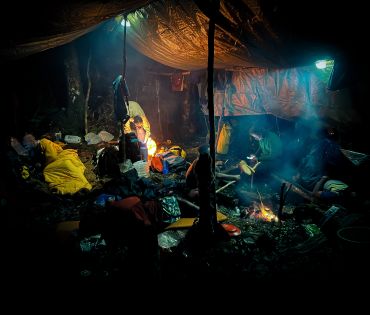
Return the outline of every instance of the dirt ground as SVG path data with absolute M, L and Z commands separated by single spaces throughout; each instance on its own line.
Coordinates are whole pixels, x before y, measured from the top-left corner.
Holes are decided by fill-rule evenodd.
M 130 249 L 130 244 L 123 242 L 115 246 L 108 244 L 98 229 L 91 228 L 90 233 L 80 233 L 79 226 L 82 213 L 105 213 L 102 209 L 95 207 L 94 202 L 109 178 L 99 178 L 95 171 L 95 148 L 87 146 L 78 146 L 79 155 L 86 168 L 85 175 L 93 187 L 92 191 L 69 196 L 58 196 L 50 193 L 43 182 L 34 180 L 18 191 L 9 191 L 2 198 L 2 211 L 7 223 L 7 239 L 9 263 L 8 273 L 15 282 L 31 282 L 41 278 L 48 282 L 76 281 L 85 285 L 110 285 L 128 281 L 147 280 L 170 284 L 172 280 L 206 282 L 216 278 L 241 283 L 251 281 L 283 281 L 287 279 L 296 279 L 300 281 L 331 281 L 335 279 L 356 279 L 367 275 L 369 239 L 354 245 L 338 237 L 338 230 L 350 226 L 370 226 L 369 208 L 366 201 L 353 208 L 339 207 L 335 213 L 329 215 L 329 210 L 333 205 L 311 203 L 290 191 L 282 210 L 283 216 L 279 221 L 276 217 L 279 200 L 280 184 L 272 185 L 256 182 L 252 189 L 249 181 L 229 186 L 218 195 L 218 211 L 228 217 L 218 225 L 227 224 L 231 230 L 227 237 L 212 237 L 208 240 L 193 238 L 195 227 L 172 230 L 138 230 L 140 241 L 145 241 L 145 248 L 136 252 Z M 198 142 L 186 148 L 187 159 L 190 163 L 197 156 Z M 261 205 L 272 208 L 273 217 L 262 216 Z M 216 187 L 220 187 L 226 183 L 219 181 Z

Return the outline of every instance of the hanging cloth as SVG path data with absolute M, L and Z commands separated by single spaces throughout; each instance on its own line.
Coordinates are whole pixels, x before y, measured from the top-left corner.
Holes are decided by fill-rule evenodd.
M 171 78 L 171 81 L 172 91 L 183 91 L 184 87 L 184 75 L 181 73 L 173 73 L 170 78 Z

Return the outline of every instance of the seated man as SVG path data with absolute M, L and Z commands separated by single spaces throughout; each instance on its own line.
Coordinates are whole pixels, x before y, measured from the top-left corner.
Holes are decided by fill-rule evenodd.
M 280 158 L 282 154 L 282 143 L 279 137 L 273 132 L 260 127 L 253 126 L 249 131 L 251 137 L 258 142 L 258 147 L 257 151 L 255 155 L 250 155 L 248 159 L 249 159 L 252 166 L 252 173 L 254 173 L 258 165 L 258 174 L 268 175 L 276 169 L 281 163 Z M 247 163 L 242 161 L 241 166 Z M 252 174 L 246 173 L 250 176 Z
M 341 203 L 351 199 L 356 196 L 356 193 L 351 190 L 349 186 L 345 183 L 339 180 L 329 179 L 329 176 L 323 176 L 316 184 L 311 195 L 319 201 L 327 202 L 332 203 Z
M 298 168 L 298 174 L 292 178 L 299 184 L 311 192 L 317 183 L 325 176 L 346 182 L 350 182 L 351 175 L 353 172 L 354 168 L 352 164 L 344 155 L 341 151 L 340 145 L 332 139 L 325 129 L 321 131 L 323 137 L 314 143 L 308 154 L 302 160 Z
M 195 199 L 198 198 L 199 194 L 198 185 L 198 176 L 196 172 L 196 165 L 199 159 L 200 158 L 196 158 L 192 163 L 187 170 L 186 175 L 186 188 L 187 196 L 191 198 L 191 199 Z M 216 172 L 216 177 L 218 178 L 230 180 L 240 180 L 240 175 L 231 175 L 218 172 Z M 199 155 L 200 154 L 205 154 L 210 151 L 209 150 L 209 146 L 207 145 L 203 145 L 198 148 Z
M 142 157 L 143 161 L 148 159 L 148 153 L 147 144 L 150 134 L 150 127 L 149 123 L 144 116 L 146 122 L 144 125 L 144 119 L 139 115 L 138 115 L 133 118 L 133 126 L 131 126 L 132 121 L 131 123 L 130 119 L 126 124 L 125 127 L 125 134 L 132 132 L 134 132 L 135 133 L 140 145 L 140 153 Z M 129 127 L 126 127 L 127 124 L 129 124 Z
M 150 129 L 150 124 L 143 110 L 140 105 L 136 102 L 132 101 L 129 101 L 128 115 L 130 116 L 129 120 L 125 123 L 124 128 L 124 132 L 125 134 L 136 131 L 136 124 L 140 123 L 145 132 L 145 141 L 149 138 L 151 134 Z M 135 123 L 135 119 L 136 117 L 136 121 Z
M 151 135 L 150 124 L 142 108 L 138 103 L 133 101 L 129 101 L 128 112 L 129 117 L 128 121 L 124 125 L 123 130 L 124 134 L 135 133 L 139 141 L 140 145 L 141 157 L 143 160 L 147 160 L 148 156 L 147 149 L 147 142 Z

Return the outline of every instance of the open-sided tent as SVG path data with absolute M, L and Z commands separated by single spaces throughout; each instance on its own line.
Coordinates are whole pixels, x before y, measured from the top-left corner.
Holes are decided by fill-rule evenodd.
M 2 58 L 17 58 L 65 44 L 92 30 L 101 23 L 121 14 L 130 14 L 127 19 L 132 23 L 131 41 L 137 49 L 159 62 L 181 69 L 197 69 L 206 67 L 207 44 L 208 10 L 213 1 L 191 0 L 130 0 L 126 1 L 65 1 L 49 3 L 38 1 L 27 3 L 9 3 L 6 10 L 2 10 L 1 27 L 2 38 L 0 44 Z M 354 35 L 361 35 L 365 29 L 364 14 L 361 5 L 352 5 L 335 1 L 308 1 L 304 2 L 275 0 L 221 0 L 220 14 L 216 18 L 215 51 L 215 67 L 246 66 L 289 66 L 304 65 L 320 55 L 336 55 L 343 54 L 352 59 L 360 52 L 361 42 L 353 39 Z
M 230 70 L 230 85 L 234 89 L 230 99 L 225 101 L 225 88 L 215 89 L 216 115 L 220 115 L 223 107 L 225 115 L 242 115 L 270 113 L 285 118 L 316 114 L 327 115 L 338 121 L 349 120 L 349 114 L 331 110 L 339 92 L 332 93 L 325 90 L 325 85 L 303 65 L 307 66 L 320 57 L 331 57 L 335 59 L 334 75 L 329 86 L 333 91 L 348 86 L 364 73 L 361 42 L 353 39 L 355 34 L 361 35 L 365 31 L 362 7 L 333 1 L 309 1 L 305 2 L 274 0 L 221 0 L 220 12 L 216 18 L 215 46 L 215 68 Z M 126 1 L 71 1 L 46 4 L 39 1 L 19 5 L 14 3 L 2 13 L 0 51 L 2 62 L 17 59 L 68 43 L 104 24 L 114 28 L 119 22 L 111 19 L 119 15 L 126 16 L 132 25 L 127 33 L 129 43 L 143 54 L 165 65 L 184 70 L 206 69 L 208 20 L 209 11 L 212 1 L 192 0 L 158 0 L 154 1 L 130 0 Z

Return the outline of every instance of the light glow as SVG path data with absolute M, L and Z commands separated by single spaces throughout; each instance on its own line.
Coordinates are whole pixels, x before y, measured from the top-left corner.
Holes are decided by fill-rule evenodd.
M 130 20 L 126 20 L 126 27 L 130 27 L 131 25 L 129 21 Z M 122 19 L 121 24 L 124 28 L 125 23 L 125 19 Z
M 151 157 L 155 155 L 157 148 L 156 142 L 151 138 L 149 138 L 147 142 L 148 155 Z
M 327 61 L 325 60 L 319 60 L 315 62 L 316 67 L 319 69 L 325 69 L 327 65 Z

